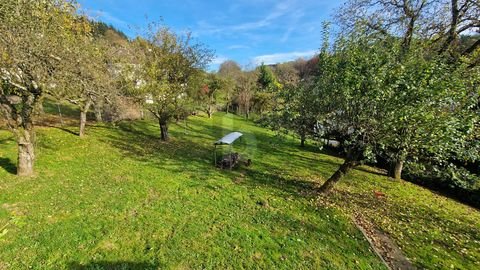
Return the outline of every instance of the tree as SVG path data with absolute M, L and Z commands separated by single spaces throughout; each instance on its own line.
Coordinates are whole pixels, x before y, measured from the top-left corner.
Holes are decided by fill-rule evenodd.
M 433 58 L 420 49 L 413 51 L 399 60 L 398 55 L 403 52 L 403 40 L 393 39 L 378 39 L 367 32 L 358 31 L 341 38 L 336 44 L 332 53 L 323 51 L 320 58 L 320 76 L 317 81 L 319 121 L 323 136 L 331 136 L 341 142 L 346 156 L 344 164 L 321 187 L 321 191 L 328 191 L 346 174 L 353 168 L 368 161 L 374 161 L 379 153 L 385 151 L 394 156 L 396 160 L 416 159 L 427 152 L 445 160 L 452 150 L 465 141 L 466 136 L 471 132 L 477 118 L 469 109 L 478 101 L 471 98 L 478 89 L 467 87 L 469 83 L 465 79 L 468 73 L 467 65 L 455 65 L 442 57 Z M 397 167 L 397 174 L 402 169 Z
M 135 41 L 138 49 L 138 53 L 140 57 L 140 64 L 136 69 L 137 71 L 134 80 L 135 87 L 133 89 L 135 95 L 147 100 L 144 103 L 145 108 L 152 113 L 159 122 L 161 139 L 165 141 L 169 139 L 168 130 L 168 126 L 170 119 L 176 115 L 182 109 L 181 105 L 185 99 L 189 98 L 188 94 L 193 78 L 201 75 L 201 71 L 212 58 L 212 53 L 202 45 L 193 42 L 190 33 L 183 36 L 179 36 L 166 27 L 159 27 L 153 24 L 149 28 L 144 40 L 139 38 Z
M 384 56 L 381 44 L 370 45 L 365 37 L 353 35 L 339 40 L 335 46 L 334 52 L 330 53 L 324 49 L 319 58 L 320 72 L 315 89 L 318 95 L 316 106 L 318 108 L 319 136 L 323 138 L 333 138 L 340 141 L 345 153 L 345 161 L 340 167 L 324 184 L 320 190 L 327 193 L 340 179 L 352 169 L 366 161 L 374 158 L 375 148 L 380 137 L 378 125 L 382 123 L 384 111 L 382 105 L 388 94 L 382 91 L 382 82 L 385 78 L 385 57 L 389 57 L 388 53 Z
M 460 56 L 469 57 L 470 67 L 479 64 L 478 57 L 473 54 L 480 44 L 478 38 L 473 38 L 477 42 L 471 42 L 467 47 L 462 49 L 460 45 L 460 34 L 468 32 L 480 31 L 480 5 L 478 1 L 466 0 L 453 0 L 449 1 L 437 0 L 394 1 L 390 0 L 368 1 L 352 0 L 347 3 L 340 12 L 341 21 L 344 29 L 354 29 L 354 25 L 363 25 L 377 39 L 399 39 L 401 49 L 395 53 L 398 61 L 397 66 L 409 66 L 404 71 L 416 69 L 416 65 L 411 63 L 415 57 L 448 57 L 453 64 L 459 64 Z M 403 165 L 407 154 L 403 145 L 397 149 L 393 147 L 389 150 L 398 152 L 389 154 L 393 164 L 390 176 L 400 178 Z M 394 121 L 399 125 L 396 129 L 397 137 L 404 142 L 406 130 L 414 130 L 416 122 L 412 121 L 404 122 Z M 422 80 L 415 80 L 408 83 L 415 89 L 415 83 L 421 88 Z M 399 83 L 400 88 L 395 91 L 400 94 L 405 91 Z M 412 148 L 416 147 L 411 143 L 407 143 Z M 418 50 L 422 51 L 419 56 Z M 404 108 L 409 107 L 407 103 Z
M 80 113 L 79 136 L 82 137 L 85 135 L 85 129 L 87 121 L 87 114 L 92 106 L 94 106 L 97 118 L 100 122 L 102 119 L 100 106 L 107 100 L 111 100 L 115 90 L 115 78 L 114 69 L 115 56 L 111 51 L 111 45 L 103 40 L 93 38 L 90 31 L 86 36 L 77 39 L 76 46 L 72 46 L 71 51 L 75 53 L 69 64 L 63 65 L 61 71 L 64 75 L 61 81 L 59 78 L 57 87 L 61 88 L 63 91 L 57 91 L 57 98 L 65 100 L 79 107 Z
M 349 0 L 339 12 L 340 22 L 344 29 L 354 29 L 354 25 L 362 24 L 372 32 L 378 35 L 391 36 L 396 36 L 402 39 L 402 51 L 407 53 L 413 41 L 428 40 L 430 49 L 438 54 L 448 53 L 455 61 L 461 56 L 472 55 L 480 46 L 480 38 L 477 34 L 474 41 L 466 48 L 460 49 L 460 35 L 469 35 L 480 32 L 480 3 L 476 0 L 417 0 L 407 1 L 385 0 Z
M 9 129 L 15 134 L 18 146 L 18 154 L 17 175 L 26 176 L 32 175 L 34 171 L 35 153 L 34 149 L 35 137 L 33 122 L 34 109 L 41 100 L 47 89 L 54 89 L 55 80 L 59 74 L 59 69 L 70 56 L 69 46 L 75 43 L 75 36 L 83 34 L 88 27 L 78 18 L 74 4 L 68 1 L 57 0 L 37 1 L 22 1 L 4 0 L 0 6 L 0 75 L 1 79 L 0 98 L 0 109 L 7 121 Z
M 204 105 L 205 111 L 207 112 L 208 118 L 212 118 L 211 117 L 217 104 L 217 100 L 219 91 L 225 88 L 225 81 L 217 76 L 216 74 L 208 73 L 205 79 L 205 83 L 200 91 L 201 91 L 201 100 Z
M 307 137 L 314 135 L 316 121 L 316 103 L 315 84 L 313 78 L 309 76 L 300 79 L 299 70 L 294 67 L 299 62 L 291 62 L 289 63 L 281 64 L 276 67 L 275 71 L 278 75 L 283 87 L 276 93 L 275 98 L 277 105 L 270 112 L 266 118 L 266 123 L 272 128 L 277 131 L 288 133 L 292 131 L 298 135 L 300 139 L 300 145 L 304 148 Z
M 226 111 L 228 114 L 234 97 L 236 87 L 238 80 L 242 73 L 241 67 L 236 62 L 231 60 L 227 60 L 220 65 L 218 73 L 219 77 L 225 80 L 224 95 L 225 105 Z
M 289 62 L 287 63 L 279 64 L 275 67 L 274 72 L 280 84 L 284 86 L 297 86 L 302 78 L 300 76 L 300 72 L 296 67 L 296 63 L 294 62 Z M 307 76 L 303 77 L 304 78 Z
M 265 112 L 271 111 L 275 105 L 275 101 L 274 96 L 278 90 L 279 90 L 283 87 L 278 81 L 273 72 L 270 68 L 266 66 L 262 63 L 257 72 L 258 76 L 257 81 L 257 87 L 258 91 L 256 91 L 254 96 L 255 102 L 255 106 L 259 113 L 262 114 Z
M 252 104 L 252 100 L 255 92 L 256 82 L 256 76 L 254 72 L 245 72 L 238 77 L 238 82 L 236 90 L 237 94 L 237 101 L 239 106 L 239 110 L 242 111 L 247 119 L 250 117 L 250 112 Z

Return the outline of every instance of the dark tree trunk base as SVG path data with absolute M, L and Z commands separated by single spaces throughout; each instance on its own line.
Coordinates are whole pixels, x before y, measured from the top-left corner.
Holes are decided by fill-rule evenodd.
M 167 123 L 163 122 L 160 122 L 160 130 L 161 140 L 164 141 L 168 141 L 169 139 L 168 127 Z
M 345 161 L 335 173 L 320 187 L 319 192 L 322 193 L 327 193 L 331 191 L 336 183 L 340 180 L 341 180 L 343 176 L 347 174 L 348 172 L 360 164 L 356 161 L 345 160 Z

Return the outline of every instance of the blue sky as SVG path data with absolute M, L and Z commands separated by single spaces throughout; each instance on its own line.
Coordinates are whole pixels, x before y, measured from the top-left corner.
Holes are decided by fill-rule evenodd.
M 82 7 L 91 17 L 113 25 L 132 37 L 136 35 L 135 27 L 144 27 L 148 21 L 163 19 L 164 23 L 176 32 L 191 31 L 197 39 L 215 51 L 216 57 L 212 63 L 210 69 L 215 70 L 220 63 L 228 59 L 235 60 L 244 67 L 250 68 L 263 62 L 270 64 L 296 59 L 300 57 L 308 58 L 317 52 L 321 42 L 321 30 L 322 22 L 330 19 L 333 12 L 341 5 L 342 1 L 312 0 L 243 0 L 233 1 L 215 0 L 211 1 L 175 0 L 78 0 Z

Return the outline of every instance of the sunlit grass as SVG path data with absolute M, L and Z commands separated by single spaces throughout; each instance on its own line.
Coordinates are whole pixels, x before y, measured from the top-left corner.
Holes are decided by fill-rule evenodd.
M 29 267 L 37 269 L 88 268 L 96 269 L 125 267 L 124 269 L 188 268 L 339 269 L 384 269 L 383 265 L 370 249 L 367 242 L 353 224 L 345 208 L 354 204 L 359 211 L 365 211 L 398 241 L 404 250 L 418 265 L 434 269 L 452 264 L 458 268 L 471 268 L 479 258 L 478 232 L 470 230 L 480 225 L 480 214 L 467 207 L 409 184 L 391 182 L 385 177 L 357 170 L 339 186 L 339 191 L 320 203 L 312 190 L 337 168 L 342 160 L 322 154 L 314 147 L 302 149 L 291 138 L 278 138 L 271 132 L 233 115 L 218 114 L 212 119 L 197 117 L 171 126 L 172 141 L 165 143 L 160 141 L 158 127 L 151 121 L 123 122 L 117 126 L 101 125 L 88 127 L 86 139 L 75 137 L 76 127 L 68 127 L 69 132 L 56 128 L 38 128 L 36 177 L 23 179 L 15 177 L 15 143 L 8 132 L 0 130 L 0 230 L 0 269 L 23 269 Z M 245 135 L 235 148 L 243 157 L 253 159 L 252 167 L 243 166 L 232 171 L 222 171 L 213 166 L 213 141 L 232 131 L 242 131 Z M 462 241 L 468 237 L 472 240 L 454 249 L 442 242 L 425 246 L 423 238 L 433 236 L 433 226 L 447 230 Z M 368 207 L 373 189 L 380 189 L 387 193 L 387 201 Z M 471 258 L 467 260 L 461 258 L 462 248 L 467 248 Z M 407 230 L 419 230 L 419 226 L 427 226 L 415 236 L 408 234 Z M 400 222 L 406 213 L 410 213 L 410 222 Z M 436 223 L 427 218 L 426 214 L 439 219 Z M 327 201 L 335 207 L 324 207 Z

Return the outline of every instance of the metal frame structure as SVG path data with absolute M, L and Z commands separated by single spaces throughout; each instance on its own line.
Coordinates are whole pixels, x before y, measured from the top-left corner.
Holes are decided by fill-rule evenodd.
M 214 164 L 216 167 L 217 163 L 217 146 L 221 146 L 228 145 L 230 150 L 229 159 L 230 168 L 231 170 L 233 166 L 232 161 L 232 145 L 235 141 L 243 136 L 243 134 L 239 132 L 232 132 L 214 143 Z

